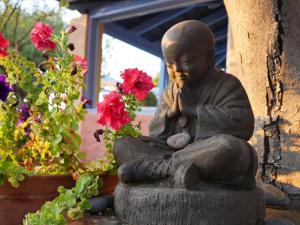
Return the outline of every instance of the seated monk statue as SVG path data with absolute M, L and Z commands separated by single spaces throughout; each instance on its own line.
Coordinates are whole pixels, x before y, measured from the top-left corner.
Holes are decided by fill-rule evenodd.
M 173 187 L 191 189 L 201 183 L 210 183 L 232 185 L 242 188 L 253 188 L 255 184 L 255 176 L 257 169 L 257 156 L 255 151 L 247 141 L 252 137 L 254 126 L 254 116 L 246 93 L 241 83 L 236 77 L 215 67 L 215 56 L 214 37 L 208 26 L 199 21 L 189 20 L 177 24 L 170 28 L 164 35 L 162 39 L 162 51 L 170 79 L 169 85 L 164 91 L 150 126 L 150 136 L 120 138 L 115 144 L 113 148 L 114 155 L 120 164 L 118 174 L 121 181 L 128 184 L 156 182 L 160 184 L 165 182 Z

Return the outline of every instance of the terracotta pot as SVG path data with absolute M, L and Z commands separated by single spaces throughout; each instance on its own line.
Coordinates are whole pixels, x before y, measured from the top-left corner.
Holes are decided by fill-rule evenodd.
M 102 175 L 100 176 L 103 182 L 103 187 L 100 191 L 100 195 L 109 195 L 113 193 L 119 181 L 118 176 L 104 175 Z
M 24 217 L 28 212 L 34 212 L 41 208 L 42 205 L 47 201 L 51 200 L 57 196 L 57 189 L 59 186 L 63 186 L 66 188 L 70 188 L 74 187 L 75 183 L 71 176 L 32 176 L 34 177 L 29 177 L 22 182 L 18 188 L 13 188 L 10 184 L 6 183 L 0 187 L 0 225 L 21 225 Z

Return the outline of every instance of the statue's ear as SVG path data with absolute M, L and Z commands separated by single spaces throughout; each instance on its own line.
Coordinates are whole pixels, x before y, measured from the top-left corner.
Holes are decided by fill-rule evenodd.
M 210 69 L 215 67 L 215 50 L 214 48 L 210 48 L 208 51 L 208 63 L 209 69 Z

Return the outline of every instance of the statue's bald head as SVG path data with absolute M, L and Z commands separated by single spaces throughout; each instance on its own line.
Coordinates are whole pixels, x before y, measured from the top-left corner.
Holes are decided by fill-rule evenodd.
M 195 20 L 188 20 L 176 24 L 169 29 L 164 35 L 162 39 L 162 48 L 163 50 L 171 46 L 175 43 L 184 45 L 187 49 L 189 47 L 193 47 L 196 45 L 200 45 L 204 47 L 207 47 L 207 49 L 213 49 L 214 47 L 214 38 L 212 33 L 209 27 L 205 24 L 199 21 Z
M 188 20 L 179 23 L 171 27 L 164 35 L 162 41 L 162 50 L 169 75 L 181 88 L 186 84 L 195 84 L 205 76 L 209 71 L 215 69 L 214 40 L 213 35 L 209 27 L 200 21 L 192 20 Z

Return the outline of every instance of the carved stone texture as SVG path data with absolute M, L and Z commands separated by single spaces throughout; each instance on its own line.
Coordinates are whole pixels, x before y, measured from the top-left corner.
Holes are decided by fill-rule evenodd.
M 276 219 L 272 220 L 267 220 L 265 223 L 265 225 L 295 225 L 295 224 L 287 220 L 283 219 Z
M 138 225 L 264 225 L 265 207 L 263 199 L 263 195 L 260 189 L 246 190 L 235 190 L 208 185 L 199 191 L 190 191 L 182 189 L 166 188 L 157 188 L 157 186 L 149 186 L 143 185 L 135 186 L 119 184 L 115 191 L 115 208 L 117 216 L 121 219 L 123 224 Z

